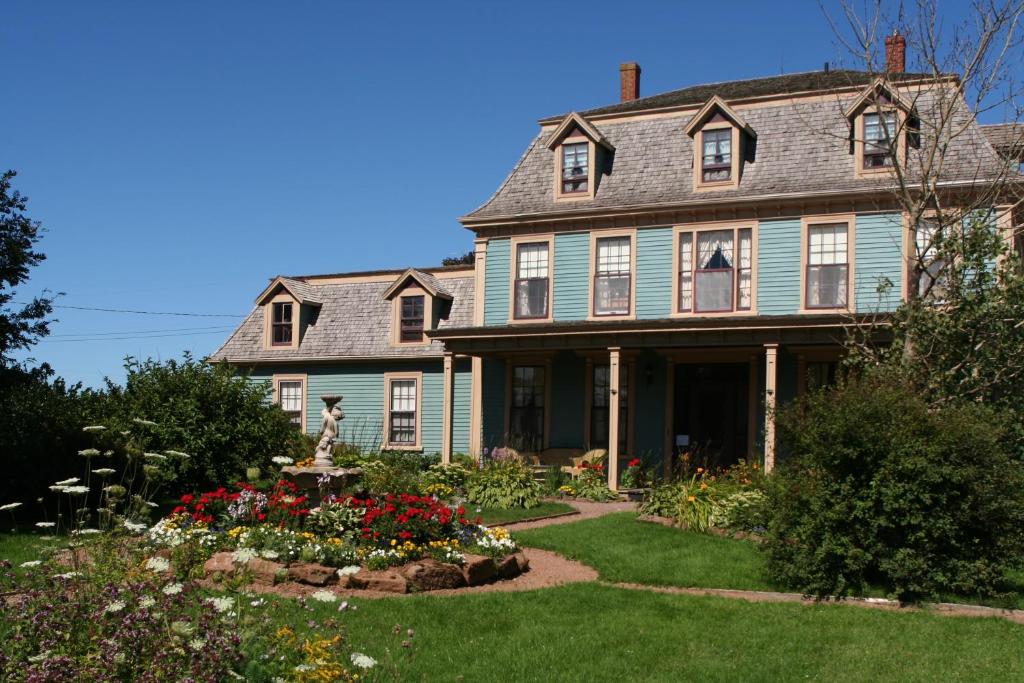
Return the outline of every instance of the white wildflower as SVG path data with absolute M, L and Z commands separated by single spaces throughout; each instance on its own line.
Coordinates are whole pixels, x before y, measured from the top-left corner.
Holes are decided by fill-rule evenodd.
M 70 534 L 74 536 L 77 535 L 93 535 L 102 533 L 99 529 L 91 528 L 82 528 L 84 529 L 73 530 Z
M 234 607 L 234 599 L 229 597 L 215 597 L 211 598 L 207 598 L 206 602 L 210 604 L 218 613 L 224 613 L 230 610 Z
M 56 492 L 64 492 L 66 487 L 57 485 L 53 485 L 49 487 L 50 490 Z
M 60 481 L 56 482 L 55 485 L 63 487 L 71 485 L 76 484 L 81 480 L 77 477 L 73 477 Z
M 74 495 L 77 494 L 85 494 L 89 492 L 89 487 L 80 485 L 78 486 L 69 486 L 63 487 L 63 492 Z
M 140 523 L 125 521 L 123 526 L 131 533 L 136 534 L 144 532 L 148 528 L 145 523 Z
M 23 568 L 28 568 L 35 567 L 41 564 L 41 560 L 34 560 L 30 561 L 22 562 L 19 566 Z
M 104 610 L 105 613 L 114 613 L 122 611 L 126 606 L 125 602 L 121 601 L 115 601 L 106 606 Z
M 116 473 L 116 470 L 109 468 L 101 468 L 92 470 L 93 474 L 96 474 L 100 476 L 107 476 Z
M 145 564 L 145 568 L 151 571 L 159 573 L 164 572 L 170 569 L 170 563 L 166 558 L 155 556 L 148 559 Z
M 51 578 L 56 578 L 68 580 L 82 575 L 80 572 L 73 571 L 68 573 L 58 574 L 55 575 Z
M 353 652 L 350 657 L 353 665 L 362 669 L 369 669 L 373 667 L 377 664 L 377 661 L 371 657 L 362 653 Z
M 253 607 L 259 607 L 264 605 L 266 601 L 264 599 L 260 598 L 259 599 L 253 600 L 250 602 L 250 606 Z
M 192 457 L 188 454 L 180 451 L 172 450 L 165 450 L 164 454 L 168 456 L 181 458 L 184 459 L 189 459 Z
M 271 459 L 274 463 L 282 466 L 291 465 L 295 462 L 292 458 L 284 456 L 276 456 Z
M 147 458 L 152 459 L 150 460 L 165 461 L 167 457 L 159 453 L 146 452 L 144 455 Z
M 248 548 L 240 548 L 232 553 L 233 562 L 239 564 L 248 564 L 249 561 L 257 557 L 257 553 L 255 550 Z
M 4 511 L 11 510 L 15 509 L 21 506 L 23 504 L 20 502 L 15 502 L 0 506 L 0 511 Z
M 307 664 L 300 664 L 294 667 L 294 671 L 301 673 L 311 671 L 314 669 L 313 665 Z
M 111 450 L 107 450 L 103 452 L 103 454 L 105 457 L 109 457 L 113 455 L 115 451 Z
M 269 560 L 274 560 L 279 558 L 280 554 L 276 551 L 267 549 L 269 550 L 263 550 L 258 554 L 263 558 Z
M 150 501 L 146 501 L 145 504 L 149 507 L 154 508 L 158 507 L 158 503 Z
M 96 433 L 104 431 L 108 428 L 102 425 L 91 425 L 89 426 L 83 427 L 82 432 Z
M 139 606 L 142 608 L 147 609 L 154 606 L 156 604 L 156 600 L 151 596 L 146 596 L 139 601 Z
M 84 457 L 95 457 L 100 455 L 100 450 L 93 448 L 90 448 L 78 451 L 78 454 Z
M 359 565 L 352 565 L 344 567 L 337 570 L 338 577 L 342 577 L 355 574 L 359 572 L 361 568 Z
M 150 420 L 139 418 L 133 418 L 133 422 L 141 425 L 153 427 L 154 426 L 158 426 L 156 422 Z
M 190 641 L 189 645 L 191 649 L 197 652 L 202 650 L 206 644 L 206 639 L 197 638 Z
M 181 593 L 183 588 L 183 583 L 171 583 L 164 587 L 161 591 L 166 595 L 171 596 L 176 595 Z
M 324 590 L 320 590 L 315 592 L 310 595 L 311 598 L 318 601 L 328 603 L 337 601 L 337 596 L 333 593 L 329 591 Z

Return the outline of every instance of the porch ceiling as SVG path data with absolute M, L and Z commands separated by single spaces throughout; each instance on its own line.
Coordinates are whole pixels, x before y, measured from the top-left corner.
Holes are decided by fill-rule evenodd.
M 523 351 L 606 349 L 610 347 L 636 348 L 747 347 L 773 343 L 783 345 L 799 344 L 810 345 L 834 344 L 842 342 L 849 326 L 864 320 L 860 317 L 845 315 L 817 315 L 812 318 L 805 316 L 759 316 L 621 321 L 585 321 L 458 328 L 430 331 L 429 336 L 444 342 L 448 351 L 478 355 Z

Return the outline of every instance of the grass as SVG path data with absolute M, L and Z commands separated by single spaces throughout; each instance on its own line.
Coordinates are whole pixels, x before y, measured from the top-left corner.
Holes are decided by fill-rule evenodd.
M 763 576 L 763 559 L 754 543 L 694 533 L 689 533 L 659 525 L 637 522 L 633 513 L 618 513 L 582 521 L 517 532 L 513 535 L 520 544 L 554 551 L 593 567 L 607 581 L 641 583 L 652 585 L 741 589 L 746 590 L 780 590 Z
M 893 612 L 841 606 L 755 603 L 712 597 L 669 595 L 621 589 L 599 584 L 579 584 L 525 593 L 491 593 L 451 597 L 425 596 L 377 601 L 353 600 L 360 608 L 341 617 L 353 646 L 379 658 L 389 644 L 400 653 L 396 661 L 402 681 L 672 681 L 689 680 L 712 681 L 1000 681 L 1024 679 L 1023 627 L 1003 620 L 944 617 L 920 612 Z M 283 601 L 277 617 L 300 627 L 309 614 L 290 601 Z M 395 623 L 415 630 L 413 650 L 400 650 L 390 634 Z M 333 611 L 334 607 L 316 605 L 316 610 Z
M 480 512 L 474 514 L 474 509 L 470 508 L 468 517 L 479 516 L 483 523 L 488 525 L 499 524 L 505 524 L 522 520 L 574 512 L 574 508 L 567 504 L 558 502 L 541 502 L 538 506 L 530 508 L 517 508 L 513 509 L 499 508 L 479 508 Z

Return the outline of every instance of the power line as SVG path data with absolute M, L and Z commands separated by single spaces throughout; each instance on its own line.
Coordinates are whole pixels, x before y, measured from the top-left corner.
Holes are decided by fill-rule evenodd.
M 187 332 L 217 330 L 221 329 L 223 325 L 219 326 L 192 327 L 180 328 L 167 328 L 151 330 L 118 331 L 112 332 L 88 332 L 78 333 L 50 334 L 46 336 L 49 338 L 76 337 L 98 337 L 122 335 L 127 335 L 181 332 Z
M 215 317 L 242 318 L 246 315 L 228 314 L 218 314 L 183 312 L 163 312 L 127 309 L 122 309 L 52 304 L 53 308 L 70 309 L 88 311 L 148 315 L 176 316 L 193 317 Z M 11 303 L 22 305 L 31 305 L 27 302 L 23 302 L 15 301 Z
M 222 334 L 233 330 L 235 328 L 223 328 L 204 332 L 161 334 L 157 334 L 145 336 L 102 337 L 93 337 L 54 339 L 45 338 L 40 339 L 38 343 L 48 343 L 91 342 L 98 341 L 105 342 L 109 341 L 154 339 L 168 337 L 200 336 L 214 334 Z

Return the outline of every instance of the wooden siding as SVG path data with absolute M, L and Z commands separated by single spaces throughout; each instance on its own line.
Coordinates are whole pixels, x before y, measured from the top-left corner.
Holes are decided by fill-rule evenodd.
M 558 321 L 584 320 L 588 317 L 589 307 L 589 291 L 590 239 L 589 233 L 556 234 L 554 250 L 555 255 L 553 296 L 554 304 L 554 319 Z
M 855 281 L 854 290 L 856 309 L 861 312 L 885 312 L 894 310 L 900 303 L 903 261 L 902 250 L 902 216 L 895 213 L 860 215 L 856 216 L 854 277 Z
M 508 322 L 510 310 L 510 239 L 496 239 L 488 242 L 485 269 L 484 325 L 504 325 Z
M 501 360 L 485 358 L 483 362 L 482 416 L 483 447 L 492 448 L 505 445 L 505 393 L 506 375 L 505 362 Z
M 636 293 L 636 318 L 666 318 L 672 313 L 673 266 L 673 231 L 671 227 L 638 230 L 637 234 L 636 255 L 637 280 Z
M 759 315 L 781 315 L 797 313 L 800 308 L 801 223 L 800 218 L 774 221 L 762 221 L 759 225 L 757 303 Z

